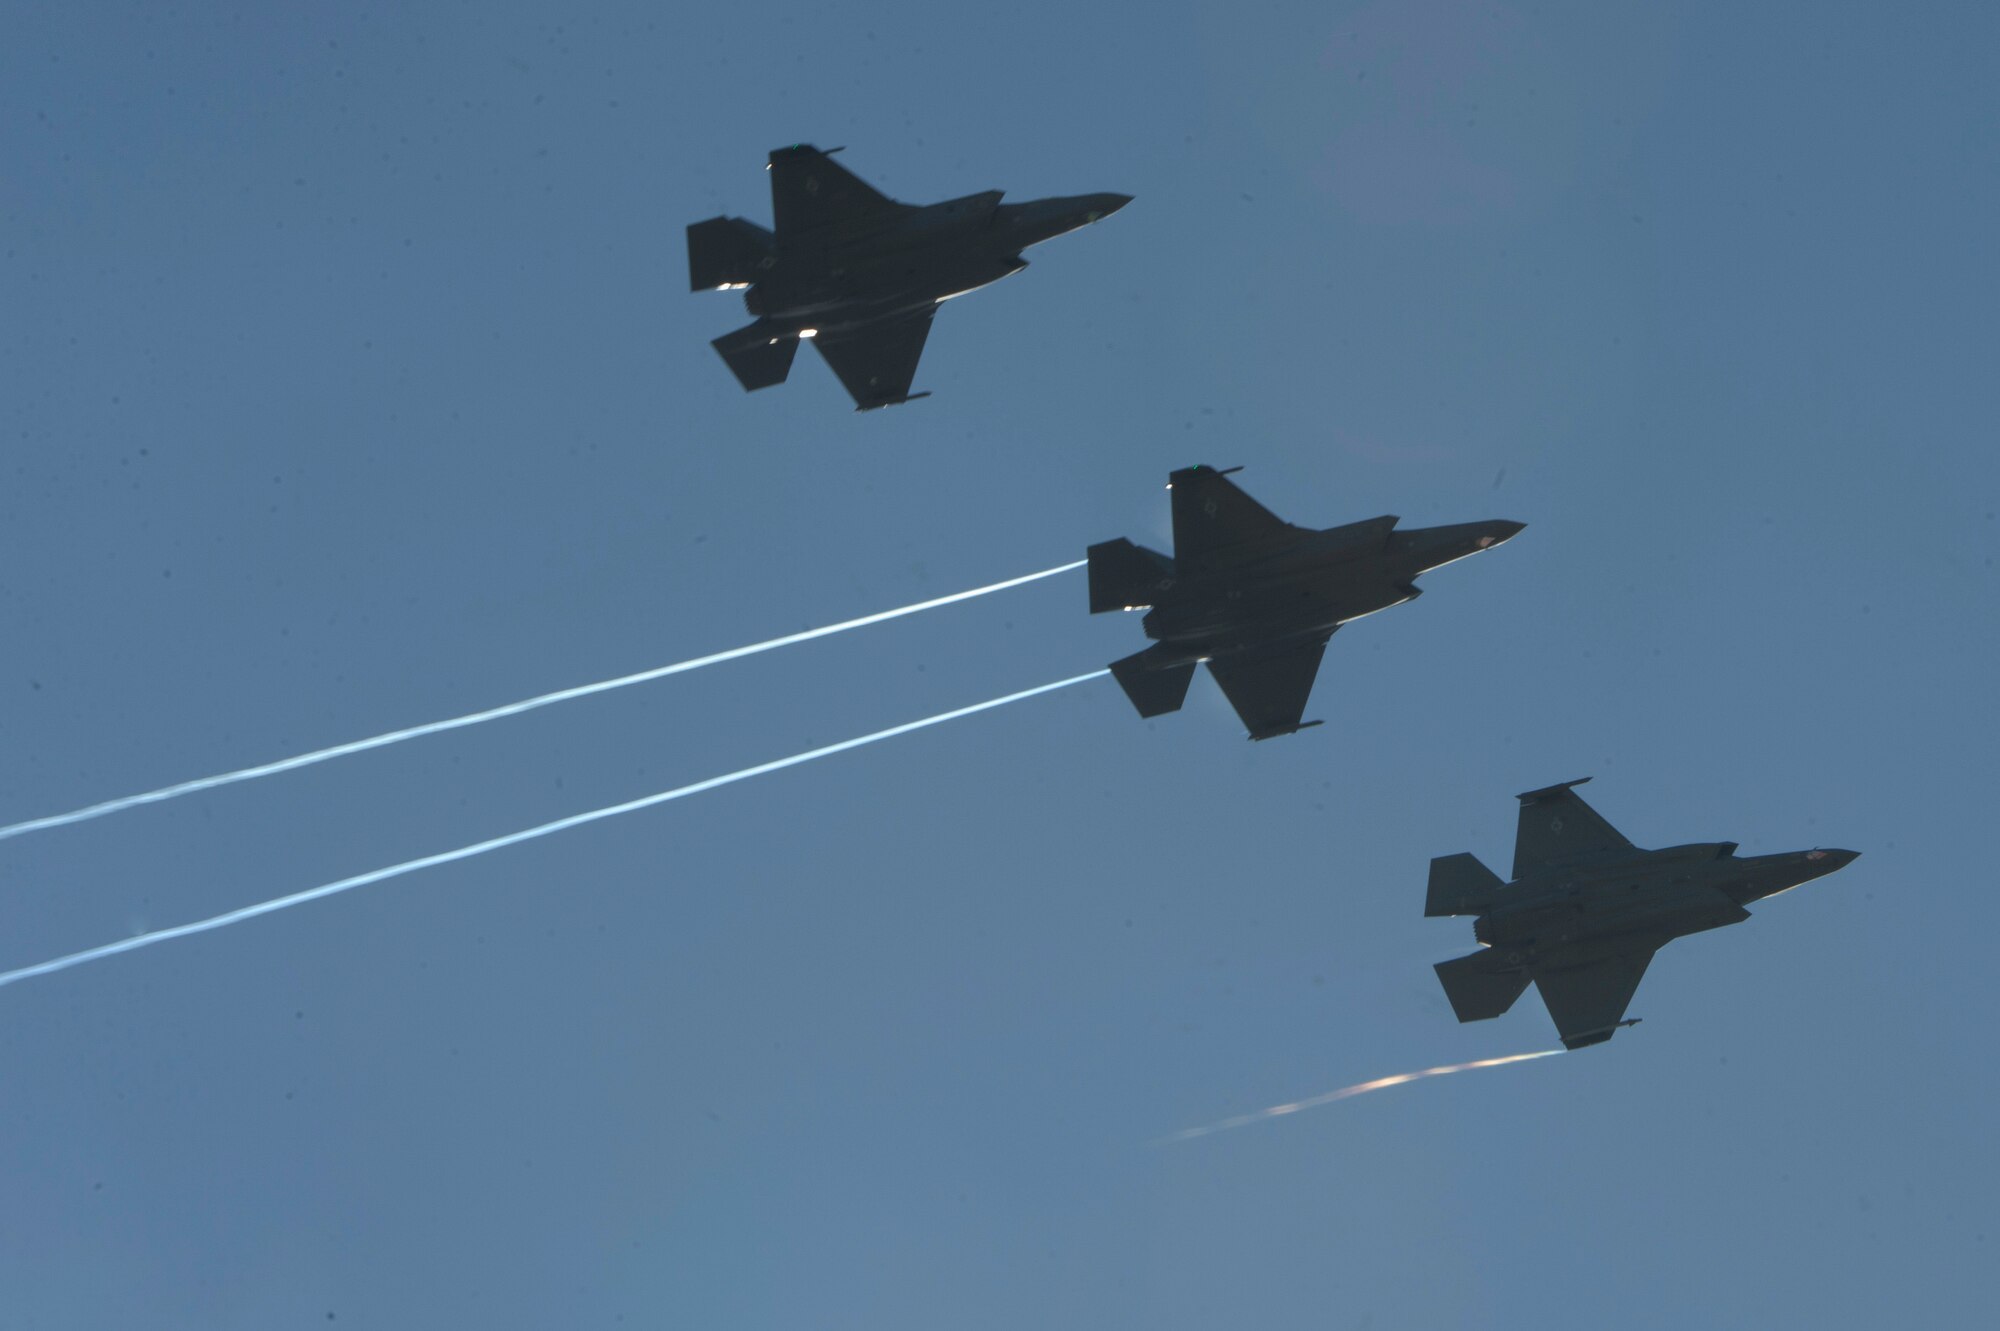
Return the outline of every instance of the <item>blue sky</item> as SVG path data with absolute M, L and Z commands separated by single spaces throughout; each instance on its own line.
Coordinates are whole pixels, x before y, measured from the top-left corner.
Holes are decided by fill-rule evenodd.
M 1250 746 L 1205 677 L 1181 714 L 1142 723 L 1104 680 L 690 800 L 0 992 L 0 1289 L 19 1327 L 562 1326 L 1703 1326 L 1964 1324 L 1992 1255 L 1991 854 L 2000 535 L 1995 461 L 1994 17 L 1983 7 L 1435 3 L 1015 8 L 409 5 L 239 9 L 86 4 L 8 16 L 0 49 L 0 465 L 0 822 L 42 814 L 1051 567 L 1114 535 L 1165 545 L 1167 470 L 1209 461 L 1293 522 L 1523 520 L 1516 542 L 1426 578 L 1427 595 L 1335 639 L 1300 737 Z M 0 844 L 0 966 L 23 965 L 1096 668 L 1143 645 L 1134 619 L 1088 616 L 1075 574 L 887 625 L 339 763 Z M 1420 916 L 1427 859 L 1462 850 L 1509 862 L 1515 792 L 1588 774 L 1592 803 L 1636 842 L 1856 847 L 1854 867 L 1660 956 L 1631 1010 L 1647 1022 L 1598 1050 L 1398 1088 L 1165 1148 L 1160 1135 L 1387 1074 L 1553 1044 L 1539 1007 L 1459 1027 L 1429 968 L 1471 944 L 1465 925 Z M 940 315 L 909 407 L 860 415 L 810 354 L 783 388 L 746 397 L 704 342 L 746 321 L 733 298 L 686 293 L 682 227 L 719 212 L 768 219 L 764 152 L 798 140 L 847 145 L 847 165 L 898 198 L 1130 192 L 1136 203 Z

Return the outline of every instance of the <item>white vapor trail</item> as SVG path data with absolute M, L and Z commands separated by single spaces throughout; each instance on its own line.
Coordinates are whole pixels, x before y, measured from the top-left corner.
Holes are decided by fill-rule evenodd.
M 1004 590 L 1083 567 L 1088 561 L 1076 561 L 1054 568 L 880 612 L 603 681 L 567 688 L 476 712 L 401 729 L 281 759 L 101 802 L 68 812 L 0 826 L 0 840 L 98 818 L 127 809 L 284 772 L 434 734 L 504 718 L 570 700 L 619 689 L 898 618 Z
M 1551 1049 L 1437 1067 L 1375 1079 L 1298 1101 L 1274 1106 L 1265 1109 L 1174 1133 L 1156 1140 L 1155 1145 L 1171 1144 L 1291 1114 L 1371 1092 L 1419 1080 L 1472 1070 L 1495 1067 L 1562 1054 L 1564 1049 Z
M 363 873 L 203 919 L 134 936 L 0 974 L 0 987 L 158 944 L 222 928 L 417 871 L 474 857 L 583 825 L 655 806 L 1103 677 L 1110 671 L 1101 669 L 899 725 L 626 802 L 576 814 L 502 836 Z

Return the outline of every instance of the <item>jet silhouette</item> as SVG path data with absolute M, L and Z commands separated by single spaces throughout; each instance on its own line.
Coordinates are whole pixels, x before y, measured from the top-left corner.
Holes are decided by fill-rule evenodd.
M 1746 905 L 1841 869 L 1859 856 L 1855 851 L 1827 848 L 1738 858 L 1734 842 L 1698 843 L 1655 850 L 1637 849 L 1573 791 L 1585 778 L 1521 794 L 1512 883 L 1504 884 L 1472 854 L 1460 853 L 1431 861 L 1426 916 L 1475 915 L 1474 932 L 1483 950 L 1434 967 L 1460 1022 L 1490 1019 L 1507 1011 L 1531 981 L 1536 983 L 1566 1049 L 1606 1042 L 1620 1026 L 1636 1024 L 1623 1015 L 1656 950 L 1676 938 L 1750 919 Z
M 929 396 L 909 391 L 937 306 L 943 301 L 982 287 L 1027 267 L 1023 249 L 1099 220 L 1129 203 L 1129 195 L 1106 193 L 1002 205 L 998 189 L 922 207 L 891 200 L 832 161 L 827 153 L 805 144 L 773 151 L 769 156 L 775 233 L 743 218 L 717 217 L 687 227 L 691 290 L 743 289 L 746 307 L 758 320 L 712 342 L 747 391 L 772 386 L 786 380 L 800 340 L 811 340 L 855 401 L 857 410 L 868 410 Z
M 1122 538 L 1088 547 L 1090 612 L 1151 608 L 1142 625 L 1156 645 L 1112 664 L 1111 671 L 1144 718 L 1180 709 L 1197 663 L 1204 661 L 1255 741 L 1320 724 L 1301 720 L 1328 639 L 1342 624 L 1419 596 L 1412 580 L 1427 571 L 1500 544 L 1524 529 L 1522 523 L 1497 520 L 1396 532 L 1397 516 L 1384 516 L 1318 532 L 1282 522 L 1226 479 L 1230 472 L 1199 465 L 1170 473 L 1174 550 L 1172 559 Z

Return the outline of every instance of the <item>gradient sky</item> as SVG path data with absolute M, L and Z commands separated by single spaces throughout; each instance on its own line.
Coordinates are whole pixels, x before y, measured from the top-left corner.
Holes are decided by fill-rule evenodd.
M 1519 540 L 1426 578 L 1426 595 L 1334 640 L 1301 736 L 1251 746 L 1206 677 L 1182 713 L 1143 723 L 1105 680 L 551 839 L 0 991 L 0 1322 L 11 1328 L 584 1327 L 1064 1328 L 1969 1325 L 1995 1258 L 1992 1042 L 2000 473 L 1995 457 L 1996 18 L 1990 5 L 1331 4 L 958 7 L 909 4 L 14 7 L 0 22 L 0 823 L 692 656 L 1054 565 L 1111 536 L 1167 543 L 1166 471 L 1208 461 L 1292 522 L 1524 520 Z M 34 962 L 1093 669 L 1144 644 L 1135 618 L 1086 616 L 1081 573 L 834 639 L 0 846 L 0 969 Z M 1647 1021 L 1598 1050 L 1415 1083 L 1166 1147 L 1162 1135 L 1391 1074 L 1553 1045 L 1532 995 L 1499 1022 L 1458 1026 L 1429 967 L 1470 947 L 1466 923 L 1421 918 L 1427 860 L 1463 849 L 1508 864 L 1517 791 L 1589 774 L 1594 806 L 1642 846 L 1730 838 L 1750 853 L 1833 844 L 1865 852 L 1852 868 L 1661 955 L 1631 1009 Z M 1137 202 L 940 315 L 909 406 L 861 416 L 810 351 L 782 389 L 745 396 L 705 341 L 747 321 L 736 298 L 685 291 L 684 224 L 724 212 L 768 221 L 767 149 L 848 144 L 847 165 L 898 198 L 1130 192 Z

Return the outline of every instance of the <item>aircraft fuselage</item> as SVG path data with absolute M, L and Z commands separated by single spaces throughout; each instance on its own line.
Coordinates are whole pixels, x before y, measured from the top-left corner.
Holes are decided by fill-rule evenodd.
M 1634 937 L 1652 940 L 1652 944 L 1747 920 L 1746 905 L 1832 872 L 1855 858 L 1851 852 L 1830 849 L 1737 858 L 1734 842 L 1692 844 L 1647 851 L 1626 851 L 1544 869 L 1509 886 L 1474 923 L 1475 938 L 1513 961 L 1547 967 L 1577 966 L 1629 949 Z
M 1343 624 L 1408 601 L 1422 593 L 1413 580 L 1425 572 L 1497 544 L 1522 529 L 1519 523 L 1491 521 L 1395 532 L 1396 517 L 1386 516 L 1354 524 L 1291 536 L 1261 547 L 1245 548 L 1226 560 L 1175 569 L 1171 588 L 1160 593 L 1142 622 L 1149 639 L 1179 650 L 1166 659 L 1200 660 L 1253 645 L 1321 636 Z
M 1045 199 L 1017 205 L 1000 204 L 1001 191 L 989 191 L 880 218 L 869 218 L 852 225 L 830 225 L 795 234 L 779 234 L 766 266 L 744 295 L 746 310 L 784 329 L 835 329 L 881 321 L 977 290 L 1026 268 L 1023 249 L 1093 222 L 1122 206 L 1127 196 L 1112 194 Z

